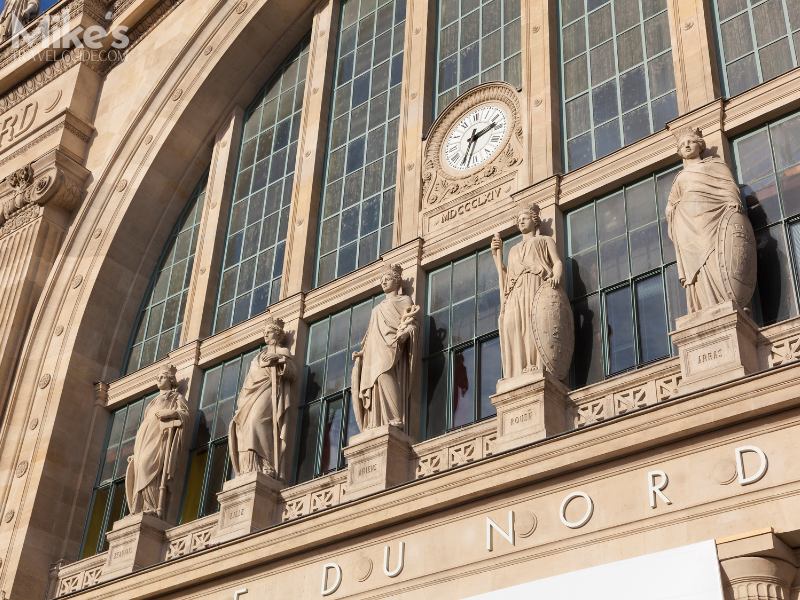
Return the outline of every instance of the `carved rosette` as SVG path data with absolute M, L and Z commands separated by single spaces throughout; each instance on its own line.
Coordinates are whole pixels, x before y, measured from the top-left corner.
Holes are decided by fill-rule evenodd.
M 515 171 L 523 159 L 521 110 L 517 91 L 511 86 L 504 83 L 487 83 L 476 87 L 467 92 L 447 107 L 432 125 L 431 134 L 425 148 L 422 181 L 423 210 L 438 206 Z M 489 102 L 501 103 L 510 115 L 509 131 L 502 143 L 502 147 L 491 160 L 476 169 L 459 172 L 449 168 L 442 162 L 442 148 L 447 134 L 460 118 L 470 109 Z
M 69 213 L 77 204 L 81 194 L 82 184 L 86 177 L 86 170 L 55 152 L 52 152 L 41 159 L 17 169 L 0 182 L 0 239 L 39 217 L 46 205 L 59 208 Z

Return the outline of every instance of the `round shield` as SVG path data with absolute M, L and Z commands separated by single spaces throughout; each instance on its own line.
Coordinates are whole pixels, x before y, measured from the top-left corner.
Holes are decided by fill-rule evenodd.
M 745 306 L 750 302 L 756 286 L 756 243 L 754 233 L 749 219 L 745 214 L 731 211 L 727 213 L 722 217 L 717 235 L 716 251 L 722 279 L 726 294 L 740 306 Z
M 533 303 L 533 330 L 535 342 L 545 368 L 560 380 L 565 379 L 569 369 L 574 348 L 574 324 L 571 306 L 563 288 L 552 288 L 548 282 L 543 282 L 536 292 Z

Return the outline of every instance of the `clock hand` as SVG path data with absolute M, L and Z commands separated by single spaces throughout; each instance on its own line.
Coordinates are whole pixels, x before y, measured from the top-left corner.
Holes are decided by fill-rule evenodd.
M 492 121 L 492 123 L 482 130 L 476 134 L 474 134 L 474 139 L 476 140 L 496 127 L 496 123 Z
M 468 145 L 461 163 L 462 165 L 466 164 L 471 156 L 476 140 L 477 142 L 477 138 L 475 135 L 477 129 L 474 128 L 468 140 Z

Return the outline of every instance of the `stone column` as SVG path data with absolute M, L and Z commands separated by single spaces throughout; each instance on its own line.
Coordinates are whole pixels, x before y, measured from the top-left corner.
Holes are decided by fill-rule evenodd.
M 281 298 L 287 297 L 308 289 L 312 286 L 316 259 L 316 240 L 319 217 L 319 207 L 322 188 L 322 176 L 330 103 L 333 93 L 333 63 L 335 59 L 336 32 L 339 15 L 339 1 L 329 0 L 320 5 L 314 15 L 306 80 L 307 84 L 302 113 L 293 191 L 286 242 L 286 248 Z
M 720 89 L 717 72 L 715 46 L 712 41 L 715 29 L 709 1 L 701 0 L 669 0 L 668 5 L 672 51 L 679 115 L 703 106 L 720 96 Z
M 89 172 L 60 150 L 51 150 L 41 158 L 9 174 L 0 183 L 0 410 L 1 421 L 26 332 L 43 286 L 59 250 L 73 211 L 79 202 Z
M 521 25 L 523 82 L 522 97 L 523 110 L 527 128 L 525 135 L 527 165 L 521 170 L 519 184 L 523 186 L 534 184 L 562 170 L 561 128 L 561 102 L 558 83 L 559 79 L 559 68 L 557 0 L 524 0 L 522 4 Z
M 416 237 L 418 233 L 423 164 L 422 153 L 423 139 L 431 122 L 433 86 L 435 70 L 435 11 L 431 0 L 409 0 L 406 21 L 404 65 L 398 143 L 397 185 L 394 221 L 395 245 L 400 245 Z
M 243 108 L 237 108 L 232 112 L 223 128 L 217 133 L 209 173 L 199 232 L 191 283 L 187 297 L 182 336 L 182 342 L 200 339 L 211 334 L 214 316 L 215 302 L 209 301 L 218 289 L 225 243 L 225 236 L 238 158 L 238 146 L 243 125 Z

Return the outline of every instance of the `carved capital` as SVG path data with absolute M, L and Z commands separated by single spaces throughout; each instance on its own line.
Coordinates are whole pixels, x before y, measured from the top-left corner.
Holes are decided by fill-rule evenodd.
M 13 171 L 0 182 L 0 237 L 7 235 L 29 222 L 34 220 L 42 214 L 43 206 L 52 206 L 70 215 L 78 203 L 83 191 L 83 185 L 88 175 L 88 171 L 57 150 L 53 150 L 41 158 Z
M 781 559 L 757 556 L 746 556 L 724 560 L 721 564 L 729 586 L 727 592 L 729 600 L 788 600 L 791 583 L 795 578 L 796 569 L 793 565 Z

